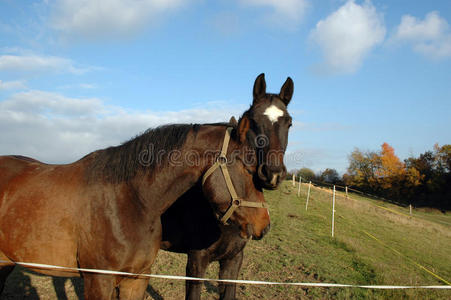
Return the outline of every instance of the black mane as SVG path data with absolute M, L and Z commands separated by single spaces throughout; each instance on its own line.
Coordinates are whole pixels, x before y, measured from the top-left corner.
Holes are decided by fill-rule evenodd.
M 170 124 L 148 129 L 143 133 L 118 146 L 111 147 L 101 150 L 96 151 L 86 156 L 85 159 L 92 158 L 92 164 L 87 169 L 86 178 L 90 181 L 101 179 L 115 183 L 129 180 L 133 178 L 139 170 L 145 170 L 150 171 L 155 170 L 157 166 L 164 165 L 167 161 L 168 153 L 173 150 L 178 150 L 184 145 L 188 133 L 192 130 L 195 134 L 202 125 L 198 124 Z M 221 126 L 231 126 L 227 123 L 203 124 L 204 125 Z
M 146 168 L 150 170 L 154 170 L 158 164 L 164 163 L 168 152 L 172 150 L 177 150 L 182 147 L 190 130 L 197 132 L 200 125 L 196 124 L 171 124 L 154 128 L 150 128 L 143 133 L 118 146 L 108 148 L 91 153 L 87 157 L 94 156 L 92 164 L 87 171 L 88 180 L 103 179 L 110 182 L 119 182 L 126 181 L 134 177 L 138 170 Z M 162 160 L 158 161 L 155 157 L 158 153 L 164 153 L 160 156 Z M 150 159 L 148 155 L 153 155 L 154 159 Z

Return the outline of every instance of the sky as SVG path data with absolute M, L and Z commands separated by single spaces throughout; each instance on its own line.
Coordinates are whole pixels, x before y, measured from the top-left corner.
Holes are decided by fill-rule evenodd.
M 307 167 L 317 172 L 331 167 L 344 174 L 348 165 L 348 155 L 355 149 L 378 151 L 385 141 L 395 148 L 395 153 L 402 159 L 431 150 L 434 144 L 451 144 L 451 2 L 447 0 L 422 1 L 262 0 L 62 0 L 28 1 L 0 0 L 0 155 L 15 154 L 30 156 L 48 163 L 69 163 L 94 150 L 121 143 L 151 127 L 169 123 L 199 123 L 228 121 L 232 115 L 238 117 L 251 105 L 253 83 L 258 74 L 265 73 L 268 92 L 278 93 L 288 76 L 294 80 L 294 96 L 287 109 L 293 118 L 286 155 L 286 165 L 289 170 Z

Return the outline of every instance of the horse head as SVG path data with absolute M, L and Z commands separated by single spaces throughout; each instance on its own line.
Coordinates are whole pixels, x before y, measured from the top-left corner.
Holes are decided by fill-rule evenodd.
M 239 131 L 245 134 L 242 139 L 246 138 L 251 147 L 255 149 L 257 154 L 258 164 L 257 176 L 263 188 L 276 189 L 286 175 L 286 168 L 283 160 L 288 140 L 288 131 L 292 124 L 292 119 L 287 110 L 287 107 L 292 97 L 294 89 L 294 85 L 292 79 L 288 77 L 281 89 L 279 94 L 266 93 L 266 84 L 263 72 L 255 80 L 253 91 L 253 102 L 251 107 L 243 114 L 238 123 Z
M 204 174 L 202 180 L 202 187 L 204 196 L 208 199 L 220 221 L 225 225 L 231 223 L 240 226 L 240 234 L 242 238 L 247 238 L 260 239 L 269 231 L 270 223 L 269 212 L 260 186 L 255 184 L 255 174 L 257 170 L 257 164 L 249 164 L 245 157 L 245 146 L 239 138 L 241 134 L 237 128 L 229 127 L 226 131 L 221 152 L 214 162 Z

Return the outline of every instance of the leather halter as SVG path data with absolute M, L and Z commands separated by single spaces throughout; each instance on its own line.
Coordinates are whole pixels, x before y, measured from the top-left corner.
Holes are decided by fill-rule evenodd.
M 239 197 L 238 197 L 227 168 L 227 157 L 226 157 L 228 146 L 230 140 L 231 132 L 233 129 L 232 127 L 228 127 L 225 134 L 222 149 L 220 154 L 217 158 L 215 163 L 207 170 L 203 176 L 202 182 L 202 186 L 203 186 L 208 177 L 216 171 L 216 169 L 220 168 L 224 177 L 226 184 L 232 199 L 229 207 L 225 213 L 220 219 L 221 223 L 226 224 L 229 219 L 235 210 L 240 206 L 244 207 L 263 208 L 268 208 L 268 204 L 261 202 L 256 202 L 246 201 Z

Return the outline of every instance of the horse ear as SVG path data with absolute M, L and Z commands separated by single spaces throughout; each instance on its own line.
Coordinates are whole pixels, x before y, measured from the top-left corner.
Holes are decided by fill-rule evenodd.
M 246 137 L 247 133 L 249 130 L 250 126 L 250 122 L 248 117 L 247 116 L 243 116 L 240 120 L 238 124 L 237 133 L 239 140 L 242 143 L 246 141 Z
M 238 123 L 234 116 L 232 116 L 229 121 L 229 125 L 230 124 L 234 126 L 237 126 L 238 124 Z
M 294 90 L 294 84 L 291 78 L 289 76 L 281 88 L 281 90 L 279 96 L 285 104 L 287 106 L 289 103 L 292 97 Z
M 265 75 L 266 74 L 262 73 L 256 78 L 253 89 L 253 104 L 256 104 L 262 97 L 266 95 L 266 88 Z

